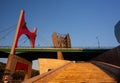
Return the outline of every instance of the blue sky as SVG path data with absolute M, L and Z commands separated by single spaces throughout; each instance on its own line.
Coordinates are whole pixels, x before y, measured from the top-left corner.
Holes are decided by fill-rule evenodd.
M 117 46 L 118 44 L 114 35 L 114 27 L 116 23 L 120 20 L 120 9 L 119 11 L 120 5 L 119 6 L 120 1 L 118 0 L 36 0 L 32 1 L 18 0 L 20 1 L 13 0 L 9 1 L 5 0 L 1 0 L 0 5 L 0 12 L 1 10 L 0 17 L 0 31 L 1 31 L 7 28 L 11 28 L 11 26 L 13 26 L 12 28 L 16 28 L 16 27 L 21 9 L 25 9 L 25 17 L 27 24 L 28 28 L 32 31 L 34 27 L 35 26 L 36 26 L 38 31 L 37 32 L 36 46 L 40 45 L 41 46 L 51 46 L 52 42 L 51 36 L 54 31 L 63 34 L 69 33 L 71 38 L 72 47 L 93 47 L 98 46 L 98 45 L 96 37 L 98 37 L 100 42 L 100 46 L 102 47 Z M 11 45 L 14 37 L 14 32 L 11 32 L 5 39 L 1 41 L 2 46 L 3 45 Z M 29 41 L 26 41 L 28 42 L 23 45 L 29 45 Z M 0 34 L 1 35 L 0 37 L 2 37 L 3 33 Z M 21 40 L 19 42 L 21 45 Z M 26 37 L 24 36 L 21 37 L 22 40 L 22 37 Z
M 33 0 L 29 1 L 25 0 L 1 0 L 0 3 L 0 12 L 1 10 L 0 16 L 0 46 L 3 45 L 11 45 L 14 37 L 15 30 L 18 20 L 21 9 L 25 9 L 25 19 L 27 23 L 28 28 L 32 31 L 35 25 L 37 28 L 37 37 L 35 46 L 36 46 L 40 45 L 41 47 L 46 46 L 50 47 L 52 45 L 52 41 L 51 36 L 53 32 L 57 32 L 63 34 L 69 33 L 71 39 L 72 47 L 97 47 L 98 45 L 98 40 L 95 38 L 98 37 L 100 44 L 101 47 L 105 47 L 118 46 L 119 44 L 116 40 L 114 33 L 114 27 L 116 23 L 120 20 L 120 1 L 118 0 Z M 20 39 L 19 44 L 20 45 L 25 45 L 27 46 L 29 45 L 29 41 L 28 41 L 24 44 L 24 41 L 22 41 L 26 36 L 23 35 Z M 6 35 L 7 33 L 7 36 L 3 39 L 1 39 L 2 37 Z M 7 29 L 8 33 L 7 31 L 3 32 L 3 31 Z M 9 30 L 12 30 L 10 34 Z

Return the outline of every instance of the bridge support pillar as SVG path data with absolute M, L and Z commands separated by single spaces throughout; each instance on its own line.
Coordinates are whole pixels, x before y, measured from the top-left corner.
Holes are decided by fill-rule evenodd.
M 64 59 L 63 55 L 61 51 L 58 51 L 57 54 L 57 59 L 64 60 Z

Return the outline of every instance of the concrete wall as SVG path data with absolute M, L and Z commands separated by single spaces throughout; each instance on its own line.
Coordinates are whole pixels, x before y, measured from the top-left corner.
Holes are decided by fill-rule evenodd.
M 39 65 L 39 70 L 40 74 L 42 74 L 49 71 L 50 70 L 52 70 L 64 65 L 70 62 L 71 61 L 63 60 L 55 59 L 51 59 L 41 58 L 43 59 L 38 59 Z
M 109 51 L 106 52 L 100 55 L 93 59 L 93 60 L 100 61 L 112 64 L 118 66 L 120 66 L 120 46 L 118 46 L 114 48 Z

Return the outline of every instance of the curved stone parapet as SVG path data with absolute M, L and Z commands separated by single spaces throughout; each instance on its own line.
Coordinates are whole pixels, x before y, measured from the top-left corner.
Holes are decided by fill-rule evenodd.
M 120 43 L 120 20 L 115 26 L 115 36 L 118 42 Z

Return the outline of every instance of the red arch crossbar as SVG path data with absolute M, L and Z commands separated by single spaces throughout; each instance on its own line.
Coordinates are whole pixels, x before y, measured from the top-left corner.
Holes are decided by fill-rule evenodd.
M 18 23 L 15 36 L 14 39 L 11 51 L 10 55 L 11 54 L 15 54 L 15 50 L 16 52 L 15 48 L 17 47 L 18 43 L 18 41 L 21 35 L 25 34 L 29 39 L 30 41 L 31 47 L 34 47 L 36 34 L 37 30 L 35 27 L 33 32 L 31 32 L 29 31 L 26 25 L 26 23 L 24 17 L 24 10 L 21 10 L 21 12 Z

